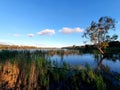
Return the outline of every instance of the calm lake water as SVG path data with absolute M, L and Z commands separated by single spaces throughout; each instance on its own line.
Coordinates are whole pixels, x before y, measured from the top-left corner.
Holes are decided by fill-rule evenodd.
M 55 49 L 51 50 L 53 49 L 49 50 L 43 49 L 42 50 L 27 50 L 28 51 L 32 52 L 30 53 L 37 52 L 35 55 L 36 57 L 37 55 L 38 54 L 40 54 L 40 51 L 42 51 L 41 52 L 45 52 L 46 56 L 50 58 L 51 61 L 57 61 L 58 65 L 60 65 L 64 62 L 71 65 L 72 66 L 78 66 L 82 67 L 83 65 L 83 67 L 87 64 L 91 65 L 89 66 L 93 68 L 104 67 L 108 69 L 113 72 L 116 72 L 120 74 L 120 53 L 116 54 L 114 54 L 108 55 L 110 56 L 102 60 L 101 60 L 100 56 L 102 55 L 96 53 L 95 51 L 94 53 L 92 52 L 93 53 L 89 52 L 91 53 L 87 52 L 87 53 L 82 51 L 74 50 L 67 50 Z M 23 58 L 24 61 L 24 57 L 27 57 L 23 55 L 25 54 L 24 53 L 19 55 L 17 55 L 15 54 L 21 51 L 25 51 L 23 50 L 17 50 L 18 51 L 13 53 L 9 52 L 6 52 L 8 53 L 0 51 L 1 52 L 0 57 L 0 61 L 6 61 L 3 59 L 7 58 L 5 59 L 7 60 L 11 59 L 15 57 L 15 55 L 19 58 Z M 28 57 L 30 56 L 29 53 L 27 55 L 29 56 L 26 58 L 30 59 Z M 11 49 L 10 51 L 12 51 Z
M 98 57 L 96 59 L 94 54 L 87 53 L 85 54 L 75 54 L 71 53 L 73 54 L 64 55 L 60 56 L 62 55 L 57 55 L 57 54 L 50 56 L 51 60 L 53 61 L 57 61 L 59 65 L 63 62 L 67 62 L 66 63 L 71 65 L 72 66 L 76 66 L 74 65 L 81 66 L 86 66 L 84 65 L 88 64 L 91 66 L 89 67 L 96 68 L 97 68 L 99 64 L 100 65 L 103 67 L 105 67 L 109 68 L 110 71 L 120 73 L 120 55 L 115 55 L 114 53 L 113 57 L 107 58 L 106 58 L 101 61 L 99 57 L 101 55 L 96 56 Z

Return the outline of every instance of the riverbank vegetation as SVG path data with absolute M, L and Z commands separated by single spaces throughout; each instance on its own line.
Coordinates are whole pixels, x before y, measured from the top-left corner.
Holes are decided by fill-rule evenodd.
M 13 51 L 15 50 L 10 51 L 6 50 L 2 50 L 1 52 L 0 50 L 0 89 L 5 89 L 5 90 L 9 89 L 9 90 L 13 89 L 18 90 L 58 90 L 94 90 L 92 89 L 101 90 L 111 90 L 116 89 L 114 90 L 120 89 L 120 87 L 114 85 L 111 81 L 107 81 L 107 79 L 103 77 L 102 73 L 97 70 L 98 71 L 93 70 L 87 63 L 86 66 L 82 68 L 77 66 L 74 66 L 74 67 L 64 62 L 60 65 L 55 61 L 51 61 L 49 57 L 48 52 L 44 51 L 25 51 L 27 50 L 21 51 Z M 115 77 L 118 78 L 119 80 L 119 77 Z

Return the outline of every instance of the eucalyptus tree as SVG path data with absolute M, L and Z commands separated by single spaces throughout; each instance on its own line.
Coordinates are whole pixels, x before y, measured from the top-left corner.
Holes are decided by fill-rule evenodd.
M 108 42 L 111 41 L 116 40 L 118 36 L 115 34 L 111 36 L 109 34 L 109 30 L 115 30 L 115 23 L 116 23 L 114 19 L 110 17 L 106 16 L 105 17 L 101 17 L 98 21 L 99 22 L 96 22 L 92 21 L 90 25 L 90 26 L 87 27 L 85 31 L 83 36 L 87 38 L 92 42 L 94 43 L 94 44 L 103 55 L 106 53 L 101 49 L 108 46 Z

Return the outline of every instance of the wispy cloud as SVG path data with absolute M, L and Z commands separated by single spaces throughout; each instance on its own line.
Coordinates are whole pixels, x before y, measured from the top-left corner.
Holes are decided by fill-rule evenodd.
M 30 33 L 32 34 L 28 34 L 28 37 L 34 37 L 34 34 Z
M 118 22 L 119 26 L 120 24 L 120 19 Z
M 8 40 L 4 39 L 0 39 L 0 44 L 7 45 L 14 45 L 14 40 L 12 40 L 6 39 Z
M 13 36 L 18 37 L 22 36 L 19 34 L 13 34 Z
M 47 29 L 43 30 L 37 33 L 40 35 L 50 35 L 50 36 L 55 34 L 55 30 L 51 29 Z
M 64 34 L 68 34 L 76 32 L 77 33 L 83 32 L 83 29 L 79 28 L 80 27 L 72 28 L 64 27 L 60 30 L 58 31 Z
M 55 47 L 60 48 L 63 46 L 60 44 L 53 45 L 43 44 L 36 44 L 37 47 L 46 48 L 57 48 Z

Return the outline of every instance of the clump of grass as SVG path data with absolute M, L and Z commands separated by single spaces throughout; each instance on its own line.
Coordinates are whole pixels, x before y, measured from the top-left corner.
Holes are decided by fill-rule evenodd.
M 97 89 L 98 90 L 106 90 L 106 85 L 101 75 L 96 73 L 92 70 L 88 64 L 87 64 L 85 69 L 84 70 L 83 69 L 81 73 L 81 77 L 83 81 L 83 82 L 93 85 L 93 87 Z
M 13 86 L 13 89 L 16 89 L 17 85 L 20 84 L 19 87 L 20 89 L 24 89 L 25 87 L 30 89 L 30 88 L 34 90 L 40 90 L 38 89 L 45 90 L 49 90 L 51 83 L 54 84 L 52 89 L 61 89 L 61 88 L 65 90 L 71 90 L 69 89 L 76 90 L 81 90 L 80 88 L 82 84 L 81 84 L 82 82 L 86 84 L 94 89 L 101 90 L 105 90 L 106 88 L 106 84 L 105 84 L 103 79 L 101 75 L 96 73 L 92 70 L 88 64 L 86 66 L 84 69 L 80 69 L 76 66 L 72 68 L 70 68 L 72 67 L 64 62 L 59 66 L 58 62 L 56 61 L 51 62 L 47 57 L 45 54 L 45 52 L 39 51 L 32 52 L 28 51 L 18 51 L 20 52 L 12 51 L 4 51 L 2 52 L 4 53 L 0 52 L 0 55 L 4 55 L 5 56 L 0 56 L 0 59 L 5 60 L 3 59 L 8 60 L 13 64 L 17 63 L 19 70 L 19 74 L 18 79 L 16 83 L 16 87 L 14 88 Z M 0 71 L 1 69 L 3 65 L 0 65 Z M 21 83 L 18 82 L 21 81 Z

